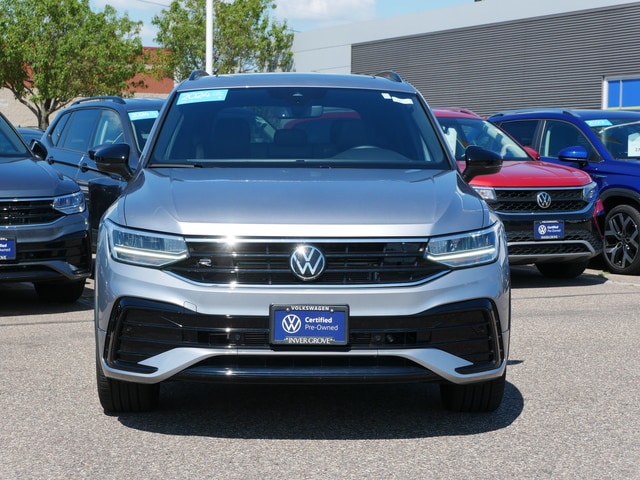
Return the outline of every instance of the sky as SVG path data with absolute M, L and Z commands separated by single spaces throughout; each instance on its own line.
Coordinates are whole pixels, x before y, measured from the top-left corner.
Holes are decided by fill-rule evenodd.
M 393 16 L 469 3 L 475 0 L 275 0 L 277 7 L 274 12 L 275 19 L 282 21 L 286 20 L 288 26 L 295 32 L 300 32 Z M 93 11 L 101 11 L 107 3 L 115 8 L 121 14 L 126 13 L 131 20 L 142 21 L 143 25 L 141 32 L 143 46 L 154 46 L 158 44 L 154 41 L 156 33 L 151 21 L 154 16 L 159 14 L 170 5 L 171 0 L 90 0 Z

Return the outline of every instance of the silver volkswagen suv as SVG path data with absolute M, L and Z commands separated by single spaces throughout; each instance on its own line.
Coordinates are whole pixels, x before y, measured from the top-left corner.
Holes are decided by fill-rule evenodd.
M 278 383 L 381 383 L 438 382 L 444 407 L 456 411 L 493 411 L 500 405 L 504 390 L 510 327 L 510 282 L 505 234 L 501 222 L 466 182 L 477 175 L 496 173 L 501 165 L 496 155 L 475 146 L 467 149 L 464 175 L 460 173 L 429 107 L 419 93 L 392 71 L 378 76 L 284 73 L 209 76 L 196 71 L 170 94 L 144 149 L 138 170 L 132 172 L 121 145 L 108 145 L 93 152 L 98 168 L 130 179 L 123 195 L 107 210 L 100 225 L 96 258 L 95 309 L 98 396 L 106 413 L 150 410 L 157 405 L 163 381 Z

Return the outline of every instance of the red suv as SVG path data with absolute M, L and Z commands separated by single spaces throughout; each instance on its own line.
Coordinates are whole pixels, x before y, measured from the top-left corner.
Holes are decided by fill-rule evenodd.
M 503 222 L 507 233 L 510 265 L 534 264 L 543 275 L 556 278 L 572 278 L 582 274 L 591 259 L 602 252 L 602 236 L 597 226 L 596 217 L 604 212 L 598 197 L 596 185 L 588 174 L 576 168 L 543 162 L 538 159 L 539 155 L 531 149 L 521 146 L 503 130 L 469 110 L 454 108 L 435 108 L 434 112 L 460 168 L 464 169 L 464 152 L 469 145 L 477 145 L 494 152 L 503 159 L 503 166 L 499 173 L 476 177 L 469 183 L 497 213 Z

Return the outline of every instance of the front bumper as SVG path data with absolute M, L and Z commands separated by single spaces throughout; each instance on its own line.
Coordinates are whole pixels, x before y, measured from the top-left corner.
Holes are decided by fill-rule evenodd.
M 311 285 L 234 287 L 190 282 L 164 271 L 138 267 L 115 262 L 99 248 L 96 269 L 96 299 L 95 312 L 97 351 L 104 374 L 110 378 L 139 383 L 156 383 L 167 380 L 267 383 L 370 383 L 442 381 L 460 384 L 479 382 L 502 377 L 508 356 L 510 318 L 510 280 L 505 248 L 497 263 L 447 273 L 422 285 L 387 287 L 343 287 L 321 288 Z M 278 346 L 269 344 L 269 305 L 296 305 L 346 305 L 349 309 L 349 340 L 346 346 L 321 347 Z
M 349 345 L 337 347 L 297 347 L 269 345 L 269 317 L 248 317 L 224 315 L 201 315 L 158 302 L 123 297 L 115 309 L 107 333 L 98 331 L 99 343 L 103 345 L 103 368 L 106 375 L 126 380 L 134 378 L 143 383 L 164 381 L 172 377 L 202 381 L 217 381 L 287 383 L 369 383 L 447 380 L 457 383 L 474 382 L 502 374 L 506 359 L 503 336 L 494 304 L 488 300 L 474 300 L 452 305 L 446 305 L 419 314 L 389 317 L 350 317 Z
M 534 221 L 516 221 L 503 219 L 507 236 L 510 265 L 522 265 L 536 263 L 548 262 L 589 260 L 601 253 L 603 243 L 600 235 L 591 218 L 574 220 L 559 219 L 563 222 L 564 234 L 562 238 L 555 239 L 537 240 L 534 235 Z
M 16 247 L 16 258 L 11 260 L 0 260 L 0 282 L 26 282 L 63 280 L 74 281 L 90 277 L 92 267 L 91 242 L 88 226 L 87 213 L 63 217 L 49 224 L 11 226 L 0 230 L 0 236 L 14 238 Z

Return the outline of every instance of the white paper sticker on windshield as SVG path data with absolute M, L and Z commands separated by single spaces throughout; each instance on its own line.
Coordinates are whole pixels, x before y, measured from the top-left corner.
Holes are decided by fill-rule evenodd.
M 129 112 L 128 115 L 131 121 L 149 119 L 154 119 L 158 117 L 159 113 L 159 111 L 155 110 L 153 111 L 141 111 Z
M 229 89 L 221 89 L 219 90 L 205 90 L 186 92 L 182 92 L 179 96 L 176 105 L 195 103 L 212 102 L 225 101 Z
M 634 133 L 628 137 L 627 157 L 640 157 L 640 133 Z
M 611 126 L 612 124 L 610 120 L 606 119 L 595 119 L 593 120 L 586 120 L 585 123 L 590 127 L 604 127 Z
M 383 98 L 392 100 L 394 102 L 407 105 L 412 105 L 414 101 L 410 98 L 402 98 L 390 95 L 389 93 L 382 93 Z

